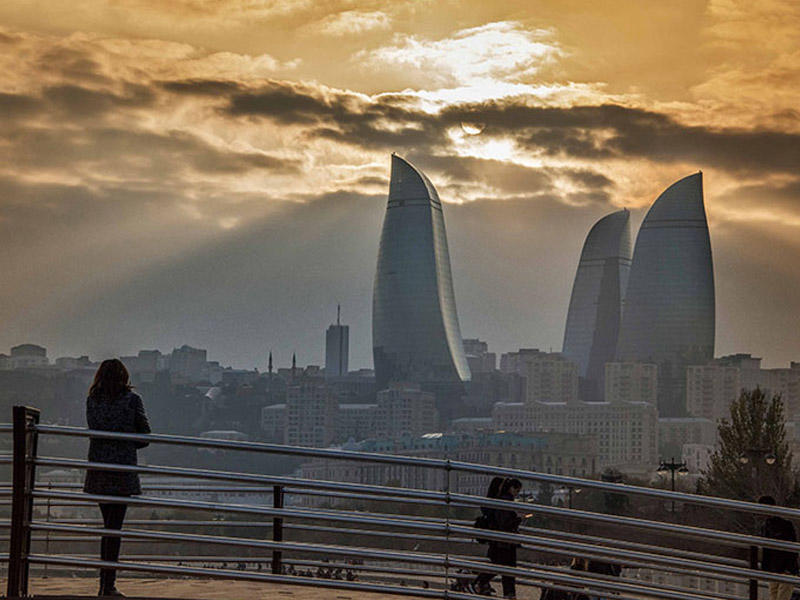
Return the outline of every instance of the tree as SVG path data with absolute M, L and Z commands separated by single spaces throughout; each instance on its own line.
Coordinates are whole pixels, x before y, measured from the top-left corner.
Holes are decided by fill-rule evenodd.
M 755 501 L 762 495 L 772 495 L 779 504 L 784 504 L 794 491 L 795 479 L 792 469 L 792 456 L 786 438 L 784 408 L 780 395 L 775 395 L 769 400 L 763 391 L 757 388 L 753 390 L 744 390 L 738 399 L 730 405 L 730 419 L 721 419 L 718 426 L 718 445 L 698 486 L 700 492 L 704 494 L 742 500 Z

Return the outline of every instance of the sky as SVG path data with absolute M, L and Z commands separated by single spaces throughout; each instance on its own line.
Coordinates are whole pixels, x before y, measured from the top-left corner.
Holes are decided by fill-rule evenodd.
M 45 345 L 51 357 L 88 354 L 94 359 L 186 344 L 209 349 L 209 359 L 243 368 L 265 368 L 269 351 L 283 367 L 296 351 L 299 364 L 324 362 L 324 329 L 335 320 L 337 302 L 350 329 L 351 368 L 371 367 L 371 292 L 392 152 L 401 154 L 428 173 L 443 202 L 462 335 L 484 339 L 497 354 L 525 347 L 560 350 L 572 281 L 585 235 L 597 218 L 626 206 L 637 229 L 649 204 L 672 182 L 702 169 L 714 259 L 717 300 L 716 353 L 751 352 L 773 368 L 800 359 L 800 4 L 792 0 L 728 0 L 652 2 L 565 0 L 514 1 L 380 0 L 3 0 L 0 14 L 0 352 L 25 341 Z

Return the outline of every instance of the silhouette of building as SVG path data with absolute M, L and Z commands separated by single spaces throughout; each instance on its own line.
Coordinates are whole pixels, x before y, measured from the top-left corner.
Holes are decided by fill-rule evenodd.
M 10 356 L 6 357 L 7 364 L 7 368 L 12 369 L 39 368 L 49 366 L 50 363 L 47 354 L 46 348 L 33 344 L 21 344 L 10 349 Z
M 337 321 L 335 325 L 330 325 L 326 332 L 326 347 L 325 378 L 329 379 L 348 375 L 349 350 L 349 326 L 340 324 L 340 307 L 337 307 Z
M 587 236 L 582 250 L 573 286 L 566 323 L 563 347 L 563 354 L 577 365 L 580 378 L 580 396 L 583 401 L 601 401 L 603 396 L 603 377 L 605 364 L 613 361 L 616 352 L 623 300 L 631 264 L 632 250 L 630 227 L 630 213 L 625 209 L 605 216 L 594 225 Z
M 464 352 L 456 309 L 442 206 L 435 188 L 423 173 L 401 157 L 393 153 L 389 195 L 379 248 L 373 298 L 373 352 L 377 389 L 385 389 L 391 381 L 415 382 L 436 393 L 441 404 L 447 404 L 446 413 L 450 412 L 462 383 L 470 380 L 470 370 Z
M 702 173 L 697 173 L 678 181 L 665 190 L 654 203 L 645 217 L 637 237 L 624 304 L 617 351 L 617 360 L 654 363 L 658 366 L 658 407 L 661 417 L 673 417 L 685 415 L 686 368 L 690 365 L 705 364 L 713 358 L 715 331 L 715 299 L 712 254 L 703 198 Z

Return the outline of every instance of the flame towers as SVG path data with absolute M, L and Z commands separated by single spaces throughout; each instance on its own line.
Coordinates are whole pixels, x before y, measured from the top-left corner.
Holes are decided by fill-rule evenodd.
M 614 360 L 617 345 L 623 301 L 631 264 L 632 248 L 630 226 L 630 214 L 626 209 L 604 216 L 592 227 L 585 241 L 574 281 L 569 307 L 562 353 L 577 364 L 581 382 L 580 389 L 582 399 L 586 401 L 598 401 L 603 399 L 603 384 L 605 364 Z
M 393 154 L 388 202 L 380 241 L 373 297 L 373 355 L 378 389 L 384 389 L 390 381 L 412 381 L 437 391 L 449 387 L 459 387 L 471 377 L 463 348 L 456 309 L 442 206 L 435 188 L 423 173 L 403 158 Z
M 656 363 L 658 367 L 658 403 L 660 417 L 685 415 L 686 366 L 693 364 L 704 364 L 713 358 L 715 333 L 715 297 L 712 255 L 703 197 L 702 174 L 697 173 L 678 181 L 665 190 L 654 203 L 645 217 L 637 237 L 624 305 L 617 352 L 618 360 Z

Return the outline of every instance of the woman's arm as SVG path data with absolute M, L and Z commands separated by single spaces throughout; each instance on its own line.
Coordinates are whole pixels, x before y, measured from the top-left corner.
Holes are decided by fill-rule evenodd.
M 147 434 L 151 433 L 151 429 L 149 423 L 143 404 L 141 397 L 135 396 L 134 407 L 135 433 Z M 143 448 L 149 445 L 149 442 L 144 441 L 135 442 L 137 448 Z

